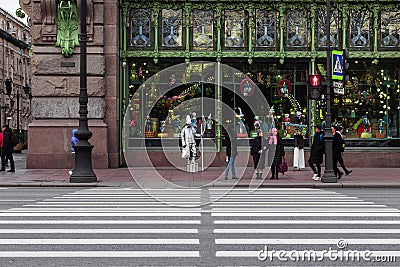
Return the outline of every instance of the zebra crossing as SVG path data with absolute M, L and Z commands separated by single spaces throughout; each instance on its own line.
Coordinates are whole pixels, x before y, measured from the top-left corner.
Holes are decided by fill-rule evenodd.
M 0 211 L 0 266 L 32 266 L 53 266 L 55 258 L 60 266 L 259 266 L 296 264 L 289 255 L 306 265 L 335 265 L 326 250 L 336 250 L 342 253 L 349 251 L 364 253 L 370 252 L 371 264 L 379 257 L 392 260 L 400 255 L 400 210 L 381 204 L 336 192 L 318 189 L 297 188 L 263 188 L 251 193 L 248 189 L 207 188 L 199 189 L 150 189 L 145 191 L 131 188 L 89 188 L 55 193 L 48 192 L 46 198 L 30 199 L 28 195 L 22 205 L 13 205 Z M 336 260 L 336 264 L 346 265 L 343 260 Z M 355 262 L 346 262 L 354 267 Z M 17 195 L 16 200 L 23 200 Z
M 178 259 L 187 259 L 187 264 L 194 263 L 200 257 L 199 248 L 199 234 L 198 227 L 201 223 L 201 211 L 200 205 L 201 190 L 155 189 L 144 191 L 138 189 L 124 188 L 90 188 L 53 197 L 0 212 L 0 263 L 1 267 L 9 258 L 18 258 L 22 266 L 33 266 L 33 259 L 37 260 L 37 265 L 43 265 L 50 264 L 52 258 L 64 258 L 66 265 L 85 266 L 94 262 L 101 266 L 100 258 L 122 258 L 120 265 L 131 265 L 132 258 L 141 264 L 159 258 L 167 264 Z
M 216 249 L 215 256 L 222 262 L 227 260 L 242 264 L 259 264 L 267 259 L 271 263 L 285 264 L 296 261 L 308 260 L 310 264 L 314 261 L 333 263 L 329 253 L 336 251 L 342 256 L 355 257 L 358 252 L 361 256 L 368 251 L 368 261 L 375 261 L 384 259 L 393 261 L 400 256 L 399 246 L 400 242 L 400 210 L 392 208 L 369 201 L 365 201 L 353 196 L 348 196 L 335 192 L 316 189 L 298 188 L 300 189 L 268 188 L 249 193 L 247 189 L 235 189 L 223 198 L 219 198 L 220 189 L 210 189 L 210 199 L 217 199 L 212 205 L 211 214 L 213 218 L 215 243 Z M 342 259 L 335 258 L 336 262 L 344 263 Z M 345 253 L 356 253 L 349 256 Z M 348 264 L 351 259 L 347 258 Z

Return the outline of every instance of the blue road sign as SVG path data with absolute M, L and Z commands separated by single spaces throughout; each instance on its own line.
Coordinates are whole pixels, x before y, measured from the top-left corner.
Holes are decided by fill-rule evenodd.
M 332 79 L 337 80 L 343 80 L 343 51 L 332 50 Z

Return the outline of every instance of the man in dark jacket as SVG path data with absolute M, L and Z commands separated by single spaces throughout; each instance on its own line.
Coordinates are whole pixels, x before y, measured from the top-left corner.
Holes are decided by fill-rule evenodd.
M 321 180 L 321 165 L 323 161 L 323 155 L 325 147 L 324 146 L 323 138 L 323 134 L 321 131 L 321 126 L 316 126 L 310 153 L 310 156 L 308 162 L 310 166 L 314 173 L 314 175 L 312 179 L 317 180 Z M 313 165 L 315 164 L 316 166 Z
M 11 169 L 7 171 L 9 172 L 15 172 L 15 165 L 13 157 L 13 147 L 11 137 L 12 139 L 12 132 L 8 125 L 4 125 L 3 128 L 3 144 L 2 148 L 5 158 L 4 164 L 1 169 L 5 169 L 5 162 L 10 161 L 10 163 Z
M 341 172 L 337 166 L 337 164 L 339 160 L 342 156 L 341 154 L 342 152 L 342 137 L 338 131 L 340 129 L 336 126 L 333 126 L 332 129 L 333 141 L 332 141 L 333 161 L 333 169 L 334 173 L 337 177 L 339 179 L 342 177 L 343 173 L 344 172 Z

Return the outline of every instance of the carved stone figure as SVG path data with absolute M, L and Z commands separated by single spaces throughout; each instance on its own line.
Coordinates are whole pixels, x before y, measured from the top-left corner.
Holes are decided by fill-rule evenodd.
M 66 58 L 72 55 L 74 51 L 74 47 L 79 45 L 78 34 L 78 12 L 77 7 L 74 1 L 70 0 L 60 0 L 57 9 L 57 39 L 56 46 L 61 47 L 61 52 Z

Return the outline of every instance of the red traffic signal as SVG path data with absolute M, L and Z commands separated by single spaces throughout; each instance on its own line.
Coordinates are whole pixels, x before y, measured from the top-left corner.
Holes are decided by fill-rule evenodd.
M 321 88 L 322 86 L 322 79 L 321 75 L 317 74 L 313 74 L 315 75 L 310 75 L 309 78 L 309 86 L 313 88 Z

